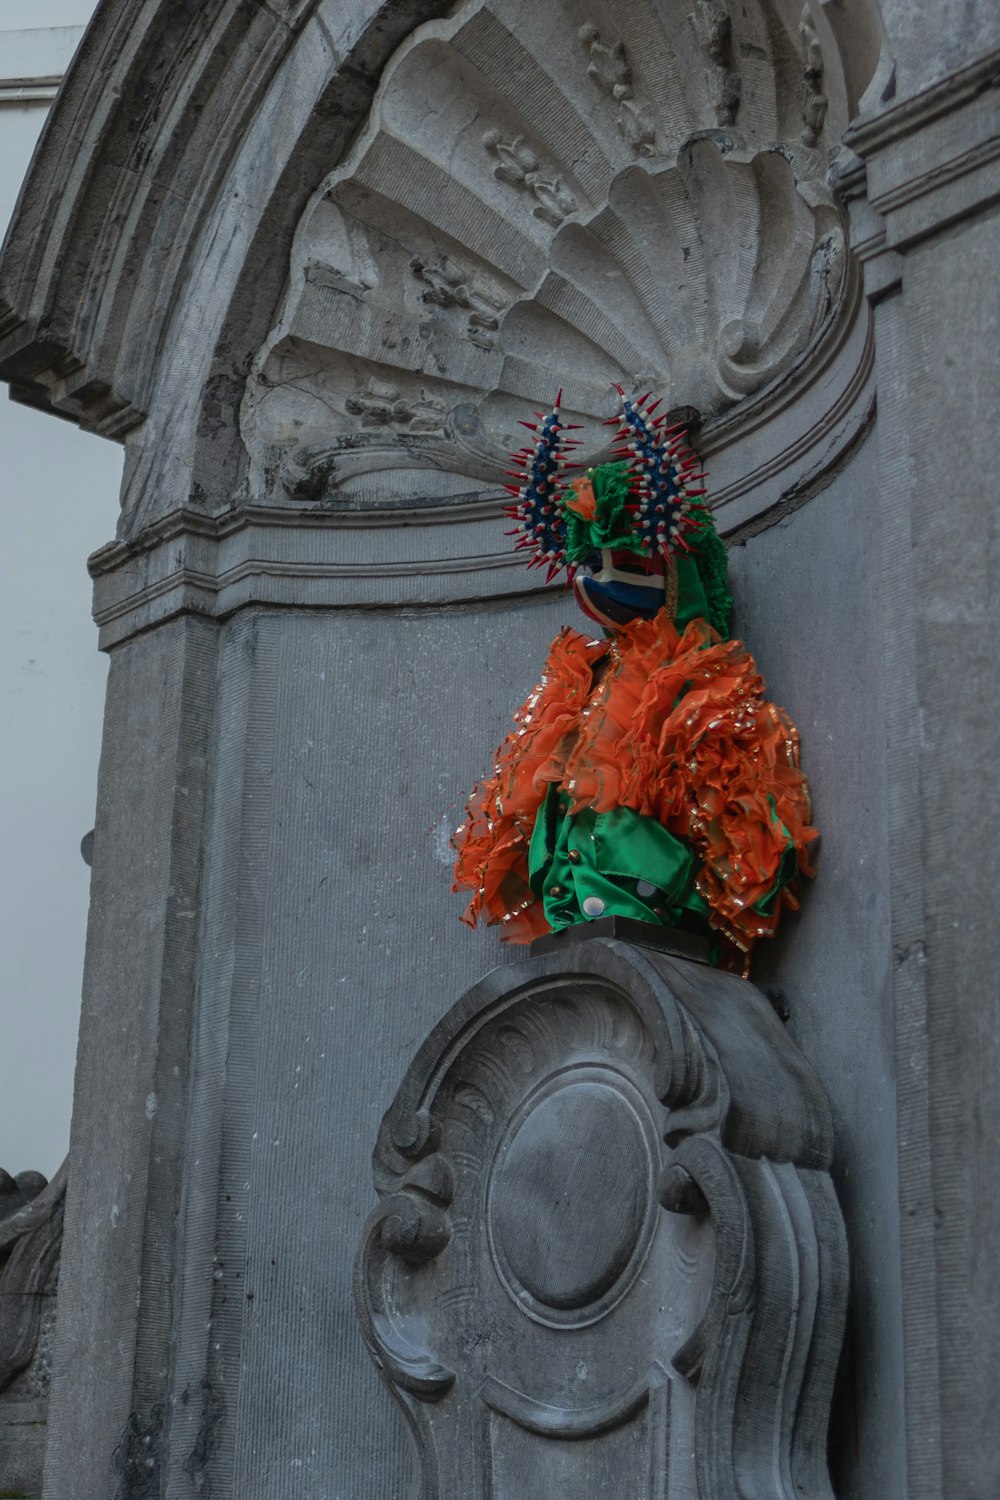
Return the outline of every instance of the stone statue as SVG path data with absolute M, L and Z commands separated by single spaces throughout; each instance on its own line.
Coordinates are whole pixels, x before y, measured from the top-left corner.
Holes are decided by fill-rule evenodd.
M 622 397 L 619 458 L 568 479 L 560 404 L 540 420 L 535 446 L 519 453 L 511 510 L 520 547 L 553 576 L 565 566 L 583 612 L 603 630 L 598 638 L 565 628 L 553 643 L 539 683 L 515 716 L 515 727 L 497 751 L 493 772 L 473 793 L 457 840 L 456 887 L 472 892 L 465 920 L 502 924 L 505 937 L 520 943 L 595 918 L 615 916 L 704 935 L 714 962 L 745 969 L 755 939 L 775 932 L 783 908 L 797 908 L 797 876 L 812 873 L 810 850 L 817 837 L 795 729 L 787 715 L 765 698 L 763 681 L 746 646 L 730 637 L 731 598 L 726 579 L 727 555 L 706 505 L 700 472 L 682 426 L 671 427 L 648 396 L 634 403 Z

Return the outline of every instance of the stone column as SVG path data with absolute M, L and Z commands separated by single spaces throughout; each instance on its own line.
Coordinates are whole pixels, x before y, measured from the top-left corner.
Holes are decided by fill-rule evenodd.
M 881 581 L 886 687 L 907 1419 L 910 1493 L 922 1497 L 990 1496 L 1000 1489 L 1000 1454 L 994 1433 L 1000 1398 L 995 1307 L 1000 1244 L 994 1144 L 1000 1132 L 1000 1019 L 994 970 L 997 883 L 1000 876 L 1000 802 L 995 794 L 1000 610 L 996 509 L 999 299 L 996 263 L 1000 54 L 983 46 L 997 30 L 996 7 L 980 5 L 978 19 L 955 9 L 884 5 L 891 47 L 899 60 L 897 97 L 853 128 L 847 139 L 865 162 L 853 181 L 854 240 L 875 312 L 882 534 Z

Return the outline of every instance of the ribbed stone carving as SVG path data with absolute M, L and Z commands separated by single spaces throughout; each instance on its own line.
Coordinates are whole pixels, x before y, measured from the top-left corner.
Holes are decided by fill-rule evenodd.
M 419 28 L 390 64 L 366 130 L 349 156 L 324 182 L 298 228 L 282 316 L 259 356 L 243 405 L 243 432 L 253 460 L 253 491 L 361 505 L 469 495 L 500 483 L 519 420 L 563 386 L 565 406 L 587 420 L 608 415 L 610 385 L 652 387 L 669 401 L 715 417 L 785 374 L 843 307 L 845 254 L 840 218 L 825 188 L 819 124 L 808 149 L 801 140 L 799 32 L 773 0 L 750 0 L 706 41 L 705 15 L 644 4 L 628 7 L 629 36 L 620 38 L 624 10 L 589 14 L 567 34 L 572 8 L 474 0 L 449 19 Z M 603 447 L 600 425 L 591 420 L 582 457 L 593 460 Z M 729 78 L 725 129 L 719 127 L 718 68 Z

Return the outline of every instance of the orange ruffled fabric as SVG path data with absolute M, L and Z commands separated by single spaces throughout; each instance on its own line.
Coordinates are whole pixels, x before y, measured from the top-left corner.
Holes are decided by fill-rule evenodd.
M 696 886 L 709 905 L 709 921 L 731 943 L 747 954 L 759 936 L 774 934 L 783 906 L 798 907 L 794 891 L 785 884 L 764 914 L 752 908 L 775 890 L 791 843 L 801 872 L 811 874 L 807 850 L 815 839 L 807 782 L 799 767 L 799 735 L 787 715 L 764 698 L 764 684 L 752 657 L 740 641 L 723 641 L 703 619 L 693 620 L 680 636 L 665 610 L 651 621 L 637 620 L 622 628 L 612 642 L 591 640 L 567 628 L 554 641 L 540 683 L 515 716 L 515 728 L 499 748 L 493 774 L 472 792 L 464 826 L 456 835 L 455 889 L 472 890 L 465 922 L 503 923 L 508 940 L 526 942 L 550 930 L 528 880 L 528 847 L 537 813 L 551 783 L 562 787 L 573 813 L 587 807 L 599 813 L 623 806 L 650 817 L 691 844 L 702 861 Z

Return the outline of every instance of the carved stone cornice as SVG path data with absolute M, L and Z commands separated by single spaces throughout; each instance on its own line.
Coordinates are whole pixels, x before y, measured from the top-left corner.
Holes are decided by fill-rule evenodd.
M 250 604 L 296 607 L 349 608 L 442 605 L 489 597 L 514 597 L 538 592 L 534 580 L 512 549 L 493 550 L 503 527 L 500 498 L 476 499 L 466 504 L 409 506 L 401 510 L 335 510 L 327 506 L 284 506 L 238 503 L 211 515 L 186 506 L 169 512 L 132 539 L 109 544 L 91 555 L 88 566 L 95 581 L 94 611 L 103 650 L 176 614 L 195 613 L 221 619 Z
M 934 120 L 963 106 L 979 97 L 985 91 L 1000 86 L 1000 51 L 993 51 L 931 84 L 917 93 L 892 103 L 875 113 L 863 115 L 852 124 L 846 134 L 845 143 L 860 155 L 868 157 L 902 136 L 910 136 Z
M 994 51 L 909 97 L 856 121 L 844 137 L 847 147 L 864 159 L 867 202 L 882 222 L 874 227 L 867 220 L 852 236 L 852 245 L 863 258 L 871 259 L 873 251 L 901 252 L 995 199 L 1000 190 L 1000 51 Z
M 493 971 L 459 1001 L 421 1045 L 383 1122 L 373 1158 L 379 1202 L 365 1229 L 355 1275 L 358 1312 L 370 1354 L 408 1422 L 418 1452 L 421 1500 L 489 1500 L 492 1495 L 539 1491 L 541 1475 L 559 1473 L 562 1492 L 573 1496 L 602 1490 L 658 1500 L 675 1490 L 704 1500 L 752 1494 L 762 1500 L 832 1500 L 825 1455 L 829 1402 L 842 1331 L 847 1282 L 845 1233 L 829 1176 L 834 1135 L 823 1091 L 764 998 L 746 980 L 619 941 L 596 938 Z

